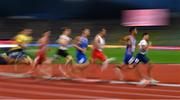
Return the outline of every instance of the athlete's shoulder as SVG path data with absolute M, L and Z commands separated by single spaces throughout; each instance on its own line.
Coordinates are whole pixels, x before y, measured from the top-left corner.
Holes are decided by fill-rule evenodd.
M 144 40 L 139 41 L 142 42 L 147 42 L 147 41 L 143 39 Z
M 131 37 L 130 35 L 127 35 L 123 37 L 124 42 L 125 41 L 129 41 Z
M 59 36 L 59 39 L 71 40 L 72 39 L 68 36 L 63 34 Z
M 147 45 L 149 43 L 147 41 L 143 39 L 143 40 L 140 41 L 139 45 Z

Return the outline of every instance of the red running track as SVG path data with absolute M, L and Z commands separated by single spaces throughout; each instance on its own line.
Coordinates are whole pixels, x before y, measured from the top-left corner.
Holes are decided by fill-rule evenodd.
M 144 87 L 146 88 L 136 86 L 136 85 L 119 84 L 97 83 L 86 83 L 67 81 L 47 80 L 27 78 L 25 79 L 16 79 L 4 77 L 0 77 L 0 99 L 55 99 L 63 99 L 61 98 L 70 99 L 108 99 L 112 98 L 119 99 L 134 99 L 132 98 L 141 99 L 148 99 L 146 98 L 155 99 L 180 99 L 180 88 L 176 87 L 168 87 L 152 86 Z M 174 83 L 179 84 L 180 82 L 179 75 L 180 77 L 180 67 L 179 65 L 156 64 L 154 68 L 152 73 L 154 78 L 161 81 L 163 83 Z M 119 78 L 113 72 L 114 65 L 110 65 L 110 66 L 104 73 L 100 73 L 100 69 L 99 66 L 95 65 L 91 65 L 82 73 L 78 76 L 89 78 L 113 79 L 115 79 Z M 125 80 L 139 81 L 137 76 L 134 70 L 130 69 L 124 69 L 123 72 L 125 75 Z M 14 70 L 13 66 L 0 66 L 0 72 L 13 72 Z M 18 66 L 18 73 L 21 73 L 26 71 L 31 67 L 27 66 L 25 66 L 21 65 L 23 66 Z M 60 75 L 57 69 L 57 65 L 48 65 L 54 68 L 54 74 L 58 76 Z M 144 72 L 144 66 L 141 66 L 142 71 Z M 36 72 L 35 75 L 40 75 L 40 73 Z

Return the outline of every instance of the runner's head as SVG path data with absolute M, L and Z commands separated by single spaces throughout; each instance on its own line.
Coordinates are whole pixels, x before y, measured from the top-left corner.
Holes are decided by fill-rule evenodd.
M 49 37 L 51 33 L 51 31 L 47 31 L 42 35 L 45 37 Z
M 32 34 L 33 30 L 29 28 L 25 28 L 19 33 L 23 34 L 28 35 Z
M 99 30 L 99 33 L 103 38 L 106 34 L 106 30 L 107 32 L 106 28 L 102 28 Z
M 143 33 L 143 38 L 144 40 L 149 41 L 149 33 Z
M 82 35 L 86 37 L 88 37 L 90 34 L 90 29 L 88 28 L 82 28 L 81 31 Z
M 81 38 L 82 37 L 79 36 L 75 37 L 75 38 L 73 42 L 75 44 L 80 44 L 81 42 Z
M 64 27 L 63 29 L 62 27 L 62 34 L 69 36 L 71 33 L 73 31 L 69 28 L 68 27 Z
M 130 27 L 129 31 L 131 35 L 136 36 L 138 32 L 136 27 Z

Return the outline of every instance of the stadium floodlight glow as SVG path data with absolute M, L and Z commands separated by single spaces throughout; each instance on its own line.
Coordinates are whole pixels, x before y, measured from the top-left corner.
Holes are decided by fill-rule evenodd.
M 167 9 L 143 9 L 139 10 L 127 10 L 123 11 L 122 16 L 122 25 L 125 26 L 167 26 L 169 23 L 169 10 Z

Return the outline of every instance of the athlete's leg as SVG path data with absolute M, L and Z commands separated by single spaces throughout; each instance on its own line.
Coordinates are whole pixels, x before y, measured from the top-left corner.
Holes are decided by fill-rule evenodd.
M 103 61 L 104 59 L 104 61 L 102 65 L 101 71 L 104 71 L 106 68 L 107 70 L 107 68 L 109 64 L 110 63 L 116 59 L 114 57 L 110 58 L 105 58 L 105 61 L 103 55 L 101 59 L 101 57 L 99 58 Z
M 89 63 L 87 59 L 86 55 L 80 55 L 76 57 L 76 61 L 77 63 L 73 65 L 74 69 L 73 67 L 73 72 L 78 73 L 82 72 L 83 71 L 88 67 Z
M 94 49 L 92 52 L 90 62 L 91 64 L 95 64 L 97 57 L 97 50 Z
M 124 76 L 121 68 L 118 68 L 117 65 L 114 69 L 115 73 L 118 77 L 119 80 L 124 80 Z
M 73 59 L 71 55 L 67 55 L 69 56 L 66 56 L 66 60 L 65 65 L 71 64 L 70 65 L 73 63 Z
M 52 71 L 52 67 L 46 64 L 39 64 L 37 67 L 40 72 L 49 77 L 52 77 L 53 76 L 52 73 L 53 75 Z
M 40 62 L 40 57 L 38 55 L 34 60 L 33 65 L 32 63 L 32 68 L 26 73 L 30 74 L 33 73 L 37 68 L 37 67 Z
M 148 67 L 147 72 L 151 85 L 152 84 L 156 85 L 159 81 L 158 81 L 154 79 L 153 79 L 152 75 L 152 71 L 153 67 L 151 63 L 149 61 L 147 64 Z
M 142 75 L 142 74 L 139 69 L 138 63 L 139 65 L 140 62 L 144 62 L 142 63 L 147 64 L 148 60 L 149 59 L 146 59 L 145 55 L 138 53 L 134 61 L 134 66 L 138 76 L 141 78 L 140 84 L 139 85 L 144 87 L 145 86 L 149 84 L 150 83 L 148 75 L 144 75 L 146 76 Z

